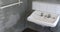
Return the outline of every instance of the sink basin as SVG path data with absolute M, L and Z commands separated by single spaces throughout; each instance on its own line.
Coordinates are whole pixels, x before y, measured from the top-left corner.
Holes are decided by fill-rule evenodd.
M 59 20 L 59 16 L 57 14 L 51 13 L 44 11 L 45 12 L 41 11 L 35 11 L 26 19 L 29 21 L 35 23 L 39 25 L 51 27 L 55 27 L 57 24 Z

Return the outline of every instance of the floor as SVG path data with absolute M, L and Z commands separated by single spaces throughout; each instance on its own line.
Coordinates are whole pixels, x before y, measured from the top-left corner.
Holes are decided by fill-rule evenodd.
M 22 31 L 23 32 L 39 32 L 30 28 L 27 28 Z

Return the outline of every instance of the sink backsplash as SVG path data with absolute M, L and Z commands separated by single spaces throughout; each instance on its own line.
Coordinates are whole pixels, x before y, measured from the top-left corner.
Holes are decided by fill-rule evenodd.
M 32 5 L 32 9 L 36 10 L 45 11 L 58 14 L 60 15 L 60 4 L 55 4 L 43 2 L 33 1 Z

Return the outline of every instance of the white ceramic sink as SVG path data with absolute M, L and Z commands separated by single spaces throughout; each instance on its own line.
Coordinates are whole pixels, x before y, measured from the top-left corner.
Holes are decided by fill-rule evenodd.
M 35 23 L 39 25 L 45 26 L 54 27 L 56 26 L 59 20 L 59 16 L 56 14 L 44 11 L 35 11 L 26 19 L 29 21 Z

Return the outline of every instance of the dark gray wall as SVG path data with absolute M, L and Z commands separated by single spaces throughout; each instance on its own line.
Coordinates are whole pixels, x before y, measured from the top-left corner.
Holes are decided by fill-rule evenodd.
M 28 12 L 31 11 L 32 7 L 32 0 L 20 0 L 23 1 L 22 5 L 20 6 L 20 10 L 21 18 L 19 22 L 19 26 L 17 23 L 18 27 L 18 29 L 19 27 L 21 31 L 22 30 L 26 28 L 27 28 L 28 24 L 27 26 L 26 19 L 26 17 Z
M 25 25 L 26 24 L 24 19 L 25 19 L 26 13 L 27 11 L 31 10 L 31 0 L 21 0 L 21 1 L 24 2 L 19 5 L 11 6 L 12 7 L 5 8 L 1 10 L 4 11 L 11 13 L 11 12 L 19 13 L 20 14 L 20 19 L 15 26 L 16 29 L 20 29 L 21 32 L 26 27 Z M 3 1 L 2 0 L 1 1 L 2 2 L 0 6 L 2 7 L 3 6 L 11 4 L 10 0 L 9 1 L 8 0 L 3 0 Z M 12 1 L 12 3 L 15 1 Z M 6 1 L 8 1 L 7 3 Z M 8 3 L 9 2 L 9 3 Z M 5 4 L 4 3 L 5 3 Z M 18 11 L 18 12 L 17 12 Z

